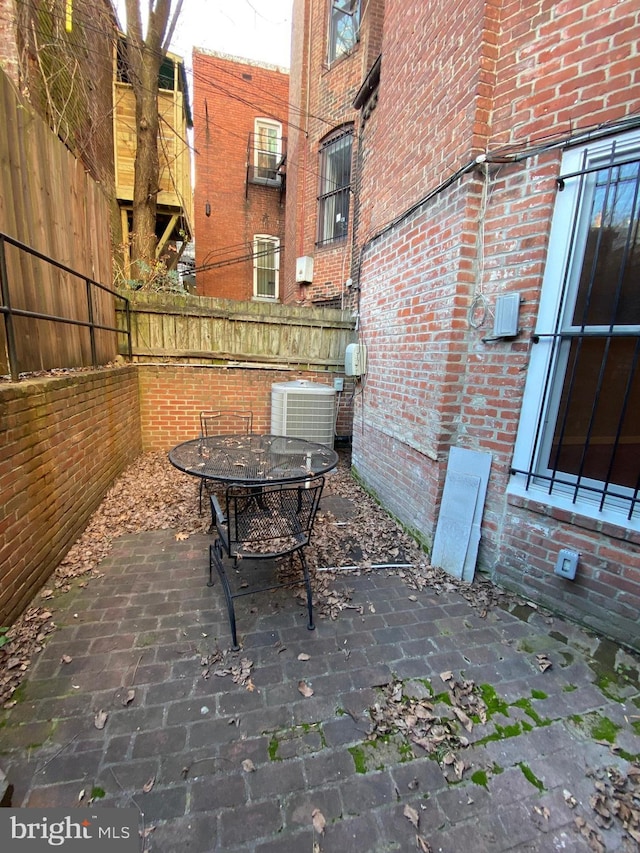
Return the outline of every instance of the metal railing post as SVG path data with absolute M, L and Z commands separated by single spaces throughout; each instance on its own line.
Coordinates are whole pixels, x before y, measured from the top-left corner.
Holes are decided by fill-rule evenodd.
M 94 325 L 94 317 L 91 284 L 90 280 L 86 277 L 85 281 L 86 285 L 87 298 L 88 316 L 90 337 L 91 355 L 93 367 L 97 367 L 97 351 L 95 335 L 96 331 Z
M 0 292 L 2 300 L 3 313 L 5 318 L 5 331 L 7 346 L 7 352 L 10 372 L 12 381 L 17 382 L 19 378 L 18 363 L 12 312 L 11 311 L 9 284 L 6 261 L 6 246 L 4 234 L 0 234 Z

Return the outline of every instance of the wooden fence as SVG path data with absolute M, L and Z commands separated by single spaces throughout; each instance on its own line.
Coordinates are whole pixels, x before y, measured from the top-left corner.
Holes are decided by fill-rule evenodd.
M 109 203 L 102 189 L 88 174 L 83 164 L 74 157 L 27 104 L 22 103 L 6 75 L 0 70 L 0 113 L 3 118 L 3 131 L 0 135 L 0 231 L 64 266 L 66 270 L 49 264 L 14 247 L 7 250 L 6 271 L 11 307 L 22 311 L 59 316 L 82 322 L 90 320 L 84 276 L 111 287 L 112 273 Z M 26 372 L 55 368 L 92 365 L 93 355 L 87 328 L 25 316 L 15 318 L 15 335 L 19 370 Z M 115 326 L 114 297 L 110 294 L 96 290 L 92 307 L 95 321 L 105 326 Z M 99 364 L 110 362 L 118 351 L 115 332 L 100 331 L 96 337 Z M 0 323 L 0 373 L 9 373 L 6 333 Z
M 225 364 L 236 367 L 281 366 L 296 370 L 323 370 L 343 372 L 346 345 L 356 339 L 354 318 L 350 314 L 336 309 L 274 304 L 261 302 L 244 302 L 186 295 L 135 293 L 127 295 L 130 300 L 132 357 L 134 362 L 157 362 L 197 364 Z M 124 329 L 125 316 L 122 312 L 118 323 Z

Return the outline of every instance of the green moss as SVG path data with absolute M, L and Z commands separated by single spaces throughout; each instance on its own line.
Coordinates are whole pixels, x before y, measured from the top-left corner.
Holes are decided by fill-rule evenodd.
M 494 732 L 476 741 L 476 745 L 482 746 L 489 742 L 493 742 L 515 737 L 521 734 L 523 730 L 523 727 L 521 723 L 516 723 L 505 727 L 496 724 Z
M 631 723 L 631 725 L 636 734 L 640 735 L 640 721 L 635 721 Z
M 578 685 L 570 684 L 563 687 L 562 690 L 567 693 L 572 692 L 578 689 L 577 686 Z
M 480 693 L 487 709 L 487 718 L 489 719 L 497 713 L 499 713 L 506 717 L 509 717 L 509 706 L 506 701 L 500 698 L 492 685 L 486 684 L 480 685 Z
M 544 785 L 542 781 L 536 777 L 532 770 L 523 762 L 519 762 L 518 765 L 526 779 L 535 787 L 541 792 L 545 790 Z
M 279 743 L 278 738 L 274 735 L 271 739 L 268 746 L 268 752 L 270 761 L 275 761 L 280 760 L 277 754 L 279 747 Z
M 546 726 L 551 724 L 551 720 L 547 718 L 543 718 L 532 708 L 531 700 L 523 698 L 512 703 L 513 706 L 521 708 L 534 722 L 538 726 Z
M 615 723 L 611 720 L 605 717 L 601 717 L 597 722 L 595 722 L 591 730 L 591 734 L 596 740 L 605 741 L 612 744 L 615 742 L 617 732 L 620 730 L 621 726 Z
M 543 691 L 535 690 L 531 689 L 531 698 L 539 700 L 543 700 L 548 698 L 548 694 L 544 693 Z
M 362 747 L 356 746 L 348 749 L 352 756 L 356 773 L 365 774 L 367 771 L 365 753 Z
M 486 790 L 488 787 L 488 776 L 486 770 L 478 770 L 473 773 L 471 777 L 471 781 L 475 784 L 484 787 Z
M 411 746 L 407 741 L 404 741 L 399 748 L 402 763 L 413 760 L 416 757 Z
M 96 787 L 94 786 L 91 791 L 91 798 L 92 800 L 104 798 L 105 796 L 105 790 L 100 787 Z

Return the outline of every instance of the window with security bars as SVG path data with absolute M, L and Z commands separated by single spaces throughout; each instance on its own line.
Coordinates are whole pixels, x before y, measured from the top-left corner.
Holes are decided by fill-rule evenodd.
M 318 245 L 320 246 L 347 238 L 350 195 L 352 147 L 352 130 L 331 139 L 322 146 L 319 159 L 320 177 L 320 194 L 318 200 Z
M 584 514 L 640 528 L 640 133 L 627 135 L 570 151 L 563 159 L 539 312 L 512 471 L 512 485 L 551 504 L 570 507 Z
M 280 243 L 278 238 L 265 235 L 255 235 L 253 243 L 254 283 L 254 297 L 260 299 L 277 300 L 279 295 L 279 265 Z
M 351 53 L 358 40 L 360 16 L 360 0 L 332 0 L 330 10 L 328 57 L 329 64 Z

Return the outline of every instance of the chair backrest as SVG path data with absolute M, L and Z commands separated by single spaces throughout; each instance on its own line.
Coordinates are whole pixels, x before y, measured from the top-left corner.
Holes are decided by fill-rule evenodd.
M 295 551 L 309 543 L 324 483 L 324 476 L 297 482 L 277 481 L 255 485 L 245 485 L 233 484 L 227 487 L 225 494 L 227 529 L 230 551 L 234 553 L 254 554 L 258 556 L 281 556 Z
M 206 411 L 200 412 L 201 436 L 207 436 L 230 434 L 251 433 L 253 425 L 253 413 L 249 410 L 217 410 L 213 411 Z

